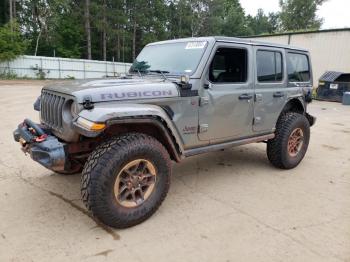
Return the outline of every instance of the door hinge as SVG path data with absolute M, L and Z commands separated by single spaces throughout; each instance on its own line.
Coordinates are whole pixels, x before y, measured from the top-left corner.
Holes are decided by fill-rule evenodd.
M 203 106 L 209 104 L 209 97 L 200 97 L 200 106 Z
M 204 133 L 208 131 L 208 126 L 209 128 L 208 124 L 200 124 L 199 127 L 199 133 Z
M 255 125 L 261 123 L 261 119 L 262 121 L 261 117 L 254 117 L 253 121 L 253 125 Z
M 261 94 L 255 94 L 255 102 L 262 102 L 263 100 L 263 95 Z

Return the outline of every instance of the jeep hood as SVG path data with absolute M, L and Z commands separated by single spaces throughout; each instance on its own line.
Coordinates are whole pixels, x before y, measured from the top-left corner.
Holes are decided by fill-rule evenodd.
M 86 98 L 93 102 L 114 101 L 123 100 L 149 99 L 160 98 L 177 97 L 180 95 L 176 84 L 170 81 L 156 78 L 129 78 L 125 79 L 119 78 L 121 79 L 108 79 L 80 80 L 59 82 L 57 83 L 45 86 L 42 90 L 52 91 L 74 96 L 78 103 L 82 103 Z

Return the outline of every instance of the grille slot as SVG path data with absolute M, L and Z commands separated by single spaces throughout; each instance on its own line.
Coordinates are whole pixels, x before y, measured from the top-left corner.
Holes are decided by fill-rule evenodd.
M 41 119 L 43 123 L 55 129 L 59 129 L 59 130 L 63 128 L 62 121 L 62 113 L 64 104 L 66 100 L 65 97 L 56 94 L 50 93 L 46 91 L 42 91 L 41 100 Z

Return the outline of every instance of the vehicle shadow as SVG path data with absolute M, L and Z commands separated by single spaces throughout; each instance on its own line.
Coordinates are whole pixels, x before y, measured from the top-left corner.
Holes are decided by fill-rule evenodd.
M 215 181 L 219 178 L 225 183 L 234 184 L 238 176 L 250 175 L 259 176 L 259 172 L 255 172 L 255 170 L 266 170 L 269 172 L 275 170 L 268 162 L 265 151 L 265 145 L 249 145 L 196 156 L 186 159 L 179 164 L 173 164 L 172 182 L 166 202 L 180 201 L 176 195 L 182 195 L 184 190 L 193 189 L 193 178 L 196 177 L 200 179 L 203 185 L 210 184 L 215 185 Z M 118 230 L 112 229 L 96 221 L 86 209 L 81 199 L 80 192 L 80 175 L 61 175 L 48 171 L 39 177 L 32 178 L 27 182 L 66 204 L 59 206 L 67 211 L 74 209 L 79 212 L 80 219 L 75 216 L 70 218 L 80 224 L 85 223 L 87 228 L 98 227 L 103 230 L 115 240 L 119 239 Z M 180 205 L 182 203 L 172 203 L 161 206 L 165 209 Z M 44 205 L 53 205 L 48 201 L 41 203 L 38 207 Z M 82 216 L 90 218 L 88 219 L 81 219 Z M 163 210 L 164 214 L 168 211 Z M 76 212 L 69 212 L 73 214 Z

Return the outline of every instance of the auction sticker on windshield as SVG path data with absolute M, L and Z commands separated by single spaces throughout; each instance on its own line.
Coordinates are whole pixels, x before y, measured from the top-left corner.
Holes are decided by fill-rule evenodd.
M 206 43 L 205 40 L 203 43 L 202 41 L 200 42 L 196 41 L 198 42 L 188 42 L 185 48 L 186 49 L 201 49 L 205 47 Z

